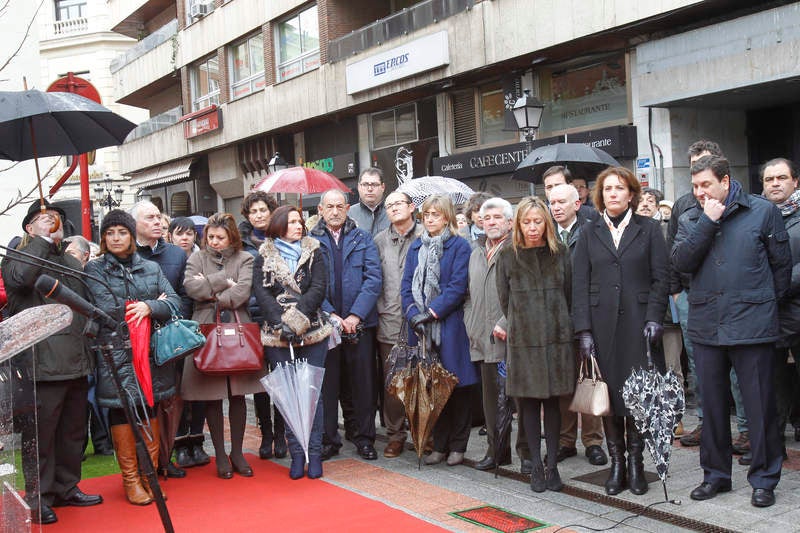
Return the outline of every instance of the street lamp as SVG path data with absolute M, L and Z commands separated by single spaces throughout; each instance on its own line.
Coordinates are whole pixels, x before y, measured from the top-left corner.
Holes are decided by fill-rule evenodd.
M 270 173 L 274 173 L 280 170 L 287 169 L 289 165 L 280 154 L 276 151 L 274 155 L 268 163 L 267 168 Z
M 535 97 L 530 95 L 530 90 L 524 89 L 524 95 L 517 100 L 513 107 L 513 113 L 519 129 L 525 137 L 527 145 L 527 153 L 530 153 L 535 135 L 540 126 L 544 108 L 544 104 Z
M 153 198 L 152 192 L 147 189 L 142 188 L 138 191 L 136 195 L 139 201 L 145 201 L 149 202 L 152 201 L 152 196 Z
M 99 183 L 94 189 L 95 197 L 95 201 L 100 207 L 104 207 L 110 210 L 110 209 L 121 206 L 124 191 L 122 187 L 119 185 L 112 190 L 113 183 L 110 177 L 106 174 L 102 187 Z M 112 191 L 114 195 L 112 198 Z

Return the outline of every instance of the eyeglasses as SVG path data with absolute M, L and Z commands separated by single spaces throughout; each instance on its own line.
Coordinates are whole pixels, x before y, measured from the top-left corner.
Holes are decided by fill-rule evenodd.
M 384 184 L 380 182 L 362 182 L 358 185 L 362 186 L 367 189 L 374 189 L 382 186 Z
M 395 207 L 399 207 L 403 205 L 409 205 L 412 203 L 408 201 L 397 201 L 391 203 L 385 204 L 385 208 L 386 210 L 390 210 L 394 208 Z
M 423 218 L 428 219 L 434 220 L 438 220 L 442 218 L 443 217 L 442 213 L 441 213 L 437 211 L 428 211 L 423 213 Z

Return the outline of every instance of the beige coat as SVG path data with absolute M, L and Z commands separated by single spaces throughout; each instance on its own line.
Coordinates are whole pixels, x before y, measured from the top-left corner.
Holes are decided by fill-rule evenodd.
M 192 319 L 201 323 L 215 323 L 214 302 L 222 309 L 235 309 L 241 322 L 252 322 L 248 310 L 248 303 L 251 291 L 253 268 L 253 256 L 245 251 L 235 252 L 231 249 L 225 250 L 222 254 L 205 249 L 193 253 L 188 261 L 184 279 L 184 285 L 187 295 L 194 300 L 194 310 Z M 182 398 L 189 401 L 204 400 L 217 400 L 227 398 L 229 384 L 232 397 L 264 391 L 258 379 L 267 371 L 230 376 L 212 376 L 200 373 L 194 366 L 193 357 L 185 358 L 181 388 Z M 230 287 L 227 279 L 231 279 L 236 283 Z M 204 278 L 196 278 L 196 274 L 202 274 Z
M 465 323 L 470 343 L 470 357 L 473 362 L 497 363 L 506 359 L 506 343 L 492 336 L 493 329 L 496 325 L 505 330 L 508 325 L 503 315 L 497 293 L 496 274 L 495 264 L 500 250 L 493 256 L 491 263 L 487 261 L 485 243 L 475 245 L 470 258 L 469 269 L 469 297 L 465 306 Z M 510 234 L 502 246 L 510 245 Z

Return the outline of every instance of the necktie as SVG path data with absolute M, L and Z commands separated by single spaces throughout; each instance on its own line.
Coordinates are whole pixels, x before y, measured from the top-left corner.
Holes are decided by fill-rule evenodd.
M 560 230 L 560 236 L 562 243 L 566 245 L 568 241 L 569 235 L 569 231 L 565 229 L 561 229 L 563 230 Z

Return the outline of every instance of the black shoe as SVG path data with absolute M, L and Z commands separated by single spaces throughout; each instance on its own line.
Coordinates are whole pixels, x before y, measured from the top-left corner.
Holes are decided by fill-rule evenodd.
M 486 471 L 495 469 L 497 465 L 492 457 L 487 455 L 480 461 L 475 464 L 474 468 L 481 471 Z
M 186 477 L 186 471 L 176 466 L 171 462 L 165 467 L 159 467 L 159 474 L 167 478 L 182 478 Z
M 335 456 L 339 454 L 339 447 L 329 444 L 323 445 L 321 456 L 321 459 L 324 461 L 328 460 Z
M 719 493 L 729 492 L 731 491 L 731 487 L 730 483 L 720 484 L 716 485 L 707 482 L 703 482 L 691 492 L 690 497 L 692 500 L 701 501 L 713 498 Z
M 31 508 L 31 515 L 33 523 L 44 524 L 51 524 L 57 522 L 57 516 L 55 512 L 46 504 L 42 503 L 39 508 Z
M 195 460 L 190 453 L 189 449 L 184 446 L 175 449 L 175 461 L 176 465 L 180 468 L 187 468 L 191 467 L 196 466 Z
M 521 462 L 520 472 L 525 475 L 529 475 L 532 473 L 533 469 L 533 464 L 532 460 L 528 459 L 523 459 Z
M 272 438 L 263 437 L 259 449 L 259 458 L 263 460 L 267 460 L 273 458 L 273 447 Z
M 379 457 L 373 445 L 368 443 L 357 447 L 357 451 L 360 456 L 366 460 L 375 460 Z
M 106 446 L 99 446 L 94 448 L 94 455 L 110 456 L 114 454 L 114 450 L 112 447 Z
M 195 466 L 200 466 L 208 464 L 211 462 L 211 459 L 205 451 L 202 445 L 202 440 L 200 442 L 194 445 L 191 450 L 191 455 L 193 459 Z
M 541 493 L 545 491 L 547 487 L 544 469 L 543 465 L 540 463 L 533 467 L 532 466 L 531 481 L 531 490 L 538 493 Z
M 751 500 L 751 504 L 756 507 L 767 507 L 772 506 L 775 502 L 775 497 L 773 489 L 764 489 L 758 488 L 753 490 Z
M 559 463 L 570 457 L 577 456 L 577 449 L 574 447 L 560 446 L 557 453 L 556 459 Z
M 589 463 L 593 465 L 598 466 L 607 464 L 608 460 L 607 455 L 599 445 L 592 445 L 585 449 L 585 454 L 588 459 Z
M 752 453 L 753 452 L 749 451 L 743 455 L 738 459 L 738 463 L 741 465 L 746 466 L 750 465 L 752 462 Z
M 479 429 L 478 434 L 480 436 L 486 436 L 488 432 L 486 426 L 484 425 Z
M 546 485 L 547 490 L 559 492 L 563 489 L 563 483 L 560 477 L 557 467 L 552 468 L 548 468 L 545 473 Z
M 97 505 L 103 503 L 103 498 L 99 495 L 88 495 L 84 493 L 78 488 L 76 488 L 72 495 L 67 498 L 56 498 L 52 506 L 53 507 L 73 506 L 82 507 Z
M 275 438 L 273 448 L 275 458 L 285 458 L 288 453 L 287 443 L 285 438 L 281 436 Z

